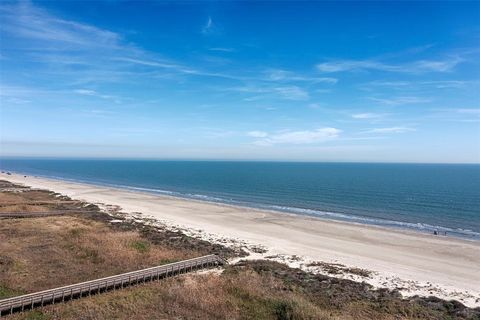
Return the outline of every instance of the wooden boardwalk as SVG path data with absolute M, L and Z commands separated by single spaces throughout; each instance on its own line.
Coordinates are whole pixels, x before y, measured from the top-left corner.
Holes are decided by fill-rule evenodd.
M 53 304 L 108 291 L 120 289 L 125 287 L 160 279 L 192 271 L 225 264 L 226 261 L 216 255 L 208 255 L 201 257 L 131 272 L 94 280 L 38 292 L 0 300 L 0 316 L 31 309 L 49 304 Z
M 0 219 L 5 218 L 3 219 L 24 218 L 31 218 L 42 217 L 55 216 L 64 215 L 72 213 L 77 213 L 80 211 L 76 210 L 66 210 L 60 211 L 56 211 L 34 212 L 0 212 Z

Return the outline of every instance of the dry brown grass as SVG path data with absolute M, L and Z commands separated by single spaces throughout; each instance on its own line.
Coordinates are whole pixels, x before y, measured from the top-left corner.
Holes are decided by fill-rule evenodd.
M 0 195 L 0 204 L 7 203 L 17 203 L 24 202 L 25 200 L 25 198 L 20 194 L 22 193 L 5 192 L 1 192 Z
M 12 319 L 110 319 L 201 319 L 274 319 L 365 320 L 376 319 L 381 320 L 458 319 L 414 303 L 405 303 L 401 306 L 399 301 L 375 303 L 367 300 L 352 300 L 340 307 L 319 303 L 311 293 L 304 288 L 287 283 L 275 276 L 263 274 L 248 268 L 244 270 L 238 270 L 221 274 L 199 274 L 182 276 L 123 290 L 85 298 L 60 305 L 48 306 L 40 311 L 14 315 Z
M 394 293 L 385 291 L 373 291 L 368 285 L 307 273 L 276 263 L 265 261 L 251 261 L 227 267 L 221 275 L 212 273 L 187 275 L 84 298 L 66 303 L 48 306 L 43 309 L 9 316 L 10 319 L 48 320 L 53 319 L 273 319 L 368 320 L 463 319 L 462 315 L 469 319 L 480 319 L 480 310 L 476 313 L 456 304 L 443 301 L 404 300 Z M 22 193 L 0 192 L 0 204 L 17 203 L 19 207 L 37 201 L 46 202 L 38 205 L 45 210 L 60 209 L 74 210 L 75 215 L 0 220 L 0 298 L 74 283 L 188 258 L 214 252 L 225 255 L 238 254 L 225 248 L 188 237 L 179 233 L 126 223 L 110 225 L 108 216 L 101 214 L 95 206 L 85 207 L 64 198 L 57 199 L 52 193 L 30 190 Z
M 13 204 L 11 205 L 6 205 L 0 206 L 0 215 L 2 212 L 11 213 L 22 213 L 29 212 L 27 213 L 36 212 L 47 212 L 52 211 L 47 207 L 42 205 L 22 204 Z
M 0 214 L 3 212 L 13 212 L 17 213 L 28 212 L 45 212 L 65 209 L 66 205 L 73 208 L 79 203 L 74 201 L 64 201 L 55 198 L 53 193 L 37 190 L 27 190 L 28 191 L 20 192 L 5 191 L 0 193 Z
M 245 273 L 237 275 L 221 276 L 209 274 L 184 276 L 124 290 L 74 301 L 68 304 L 46 307 L 41 314 L 46 319 L 78 319 L 79 315 L 84 319 L 225 319 L 282 319 L 282 312 L 288 315 L 285 319 L 326 319 L 326 314 L 300 293 L 290 291 L 282 293 L 276 289 L 283 286 L 278 280 L 260 277 L 256 274 Z M 13 319 L 26 319 L 28 314 L 12 316 Z
M 71 216 L 59 216 L 55 217 L 1 220 L 0 228 L 0 285 L 22 292 L 31 292 L 124 272 L 157 265 L 171 261 L 189 258 L 197 254 L 189 250 L 175 250 L 150 244 L 136 232 L 129 231 L 125 232 L 111 230 L 108 226 L 102 223 Z

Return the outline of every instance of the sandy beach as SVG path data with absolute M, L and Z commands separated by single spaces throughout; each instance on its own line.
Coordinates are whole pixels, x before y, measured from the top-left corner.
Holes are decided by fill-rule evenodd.
M 1 179 L 37 188 L 52 190 L 75 199 L 97 204 L 104 208 L 116 207 L 132 219 L 145 220 L 149 223 L 157 222 L 181 230 L 194 236 L 231 245 L 241 245 L 246 248 L 265 247 L 265 253 L 252 253 L 251 258 L 263 258 L 268 257 L 286 262 L 293 266 L 315 269 L 307 265 L 311 262 L 318 261 L 341 264 L 369 270 L 374 273 L 368 278 L 359 278 L 352 275 L 352 279 L 370 283 L 377 287 L 398 288 L 403 295 L 432 295 L 447 299 L 456 299 L 469 306 L 480 306 L 480 242 L 377 227 L 330 221 L 310 217 L 231 206 L 91 185 L 15 174 L 10 175 L 0 174 Z

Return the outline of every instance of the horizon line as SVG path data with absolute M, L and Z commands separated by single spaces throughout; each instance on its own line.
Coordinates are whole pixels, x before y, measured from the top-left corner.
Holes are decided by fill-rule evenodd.
M 409 164 L 442 165 L 480 165 L 480 162 L 435 162 L 399 161 L 373 161 L 327 160 L 303 160 L 259 159 L 233 159 L 211 158 L 167 158 L 145 157 L 75 157 L 38 156 L 0 156 L 0 161 L 5 160 L 81 160 L 104 161 L 161 161 L 168 162 L 166 161 L 189 162 L 265 162 L 288 163 L 342 163 L 349 164 L 347 163 L 356 164 Z

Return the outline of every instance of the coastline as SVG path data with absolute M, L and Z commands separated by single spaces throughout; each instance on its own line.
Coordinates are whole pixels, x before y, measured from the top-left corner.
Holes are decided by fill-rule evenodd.
M 433 225 L 426 223 L 420 223 L 374 218 L 339 212 L 303 208 L 247 202 L 243 202 L 236 200 L 194 193 L 183 193 L 175 191 L 136 186 L 107 183 L 93 180 L 77 179 L 37 174 L 28 172 L 7 170 L 3 169 L 2 172 L 9 172 L 19 176 L 27 176 L 50 180 L 61 181 L 68 183 L 81 184 L 119 190 L 132 191 L 132 192 L 184 200 L 203 203 L 210 203 L 215 205 L 265 212 L 305 217 L 311 217 L 322 220 L 364 226 L 377 227 L 395 232 L 399 232 L 430 235 L 437 231 L 439 235 L 446 236 L 469 241 L 480 241 L 480 233 L 467 229 L 456 228 L 439 225 Z
M 264 252 L 255 252 L 251 250 L 251 258 L 268 258 L 281 260 L 291 265 L 314 271 L 315 267 L 308 267 L 309 262 L 320 261 L 371 270 L 374 275 L 365 279 L 350 276 L 354 280 L 368 282 L 377 287 L 405 288 L 399 291 L 405 295 L 433 295 L 447 299 L 456 299 L 469 306 L 480 306 L 480 279 L 474 275 L 480 273 L 480 242 L 448 237 L 438 237 L 413 231 L 391 229 L 384 227 L 329 220 L 315 217 L 256 209 L 150 193 L 30 176 L 1 174 L 0 178 L 16 183 L 21 183 L 35 188 L 48 189 L 73 198 L 100 205 L 104 208 L 118 208 L 130 218 L 152 224 L 157 223 L 164 224 L 210 241 L 215 241 L 229 245 L 239 245 L 247 248 L 262 247 Z

